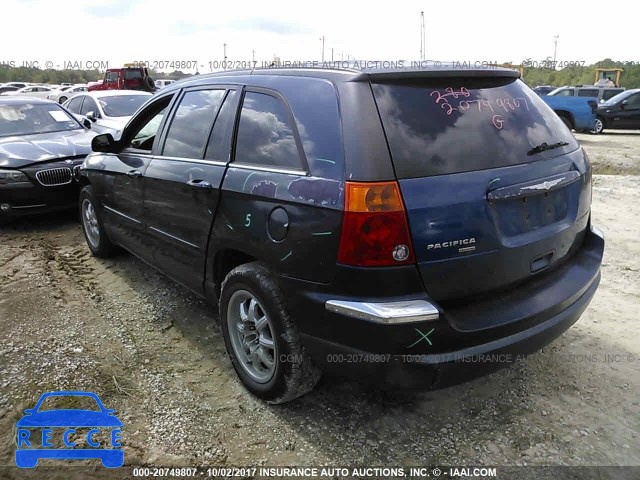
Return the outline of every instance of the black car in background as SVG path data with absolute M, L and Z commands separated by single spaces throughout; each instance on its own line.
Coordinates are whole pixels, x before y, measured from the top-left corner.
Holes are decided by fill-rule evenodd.
M 4 93 L 5 92 L 10 92 L 19 90 L 19 87 L 15 86 L 0 86 L 0 94 Z
M 611 98 L 598 106 L 596 121 L 591 133 L 598 134 L 602 133 L 604 129 L 640 129 L 640 89 L 627 90 Z
M 78 189 L 73 173 L 91 150 L 90 143 L 95 134 L 80 123 L 76 118 L 55 102 L 41 99 L 25 97 L 0 97 L 0 222 L 15 216 L 44 212 L 77 206 Z
M 227 351 L 239 378 L 250 391 L 271 403 L 285 402 L 310 391 L 318 380 L 320 370 L 331 370 L 391 388 L 440 388 L 508 364 L 520 355 L 538 351 L 577 321 L 599 285 L 604 239 L 591 222 L 591 168 L 585 152 L 557 115 L 511 70 L 443 67 L 422 69 L 263 69 L 203 75 L 162 88 L 133 116 L 117 141 L 108 133 L 94 137 L 90 154 L 79 171 L 81 219 L 85 238 L 94 256 L 108 256 L 121 246 L 219 307 L 220 324 Z

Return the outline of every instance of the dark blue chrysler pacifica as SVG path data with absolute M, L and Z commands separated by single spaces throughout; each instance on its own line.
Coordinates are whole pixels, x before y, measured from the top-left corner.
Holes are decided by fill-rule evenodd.
M 121 246 L 217 306 L 226 347 L 237 374 L 247 389 L 270 403 L 286 402 L 311 390 L 325 369 L 396 388 L 437 388 L 463 381 L 511 362 L 546 345 L 576 322 L 591 300 L 599 283 L 604 238 L 591 221 L 591 169 L 587 156 L 563 122 L 512 70 L 441 68 L 422 69 L 270 69 L 224 72 L 176 82 L 143 104 L 116 141 L 108 134 L 97 136 L 79 173 L 82 225 L 89 248 L 96 256 L 107 256 Z

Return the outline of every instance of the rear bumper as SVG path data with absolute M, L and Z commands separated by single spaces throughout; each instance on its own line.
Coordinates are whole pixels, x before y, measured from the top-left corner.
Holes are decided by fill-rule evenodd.
M 440 317 L 434 320 L 391 324 L 325 310 L 325 303 L 331 299 L 331 295 L 298 290 L 304 301 L 294 301 L 292 314 L 298 321 L 304 345 L 316 363 L 323 369 L 347 375 L 382 386 L 398 388 L 440 388 L 459 383 L 496 370 L 540 349 L 559 336 L 577 321 L 593 297 L 600 281 L 600 267 L 605 241 L 598 229 L 590 228 L 587 232 L 582 248 L 568 261 L 553 271 L 511 291 L 464 305 L 435 306 L 440 310 Z M 413 294 L 411 300 L 429 301 L 428 297 Z M 306 315 L 297 307 L 306 304 Z M 390 297 L 378 301 L 391 302 Z M 404 296 L 397 301 L 409 300 Z

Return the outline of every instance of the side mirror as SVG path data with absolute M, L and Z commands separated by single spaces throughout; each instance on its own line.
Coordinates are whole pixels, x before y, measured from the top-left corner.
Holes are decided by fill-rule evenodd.
M 94 122 L 99 118 L 99 116 L 96 112 L 92 111 L 90 111 L 85 114 L 85 117 Z
M 624 109 L 628 104 L 628 100 L 623 100 L 620 105 L 621 109 Z
M 24 413 L 28 415 L 31 414 L 35 413 L 35 409 L 26 409 L 25 408 Z
M 83 126 L 88 129 L 91 129 L 92 123 L 88 118 L 83 118 L 82 121 Z
M 113 153 L 116 149 L 118 144 L 110 133 L 106 133 L 95 136 L 92 140 L 91 147 L 93 152 Z

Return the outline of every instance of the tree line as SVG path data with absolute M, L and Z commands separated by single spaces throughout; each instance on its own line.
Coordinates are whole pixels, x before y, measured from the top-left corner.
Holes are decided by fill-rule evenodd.
M 614 61 L 610 59 L 605 59 L 594 64 L 568 67 L 558 69 L 539 67 L 524 67 L 523 80 L 532 87 L 539 85 L 553 85 L 557 86 L 583 84 L 590 85 L 594 83 L 596 68 L 624 68 L 620 85 L 626 88 L 640 88 L 640 62 L 620 61 Z M 97 70 L 62 70 L 19 67 L 12 67 L 0 64 L 0 83 L 19 81 L 31 83 L 48 83 L 52 84 L 71 83 L 85 83 L 103 78 L 104 74 Z M 152 78 L 157 79 L 167 78 L 178 79 L 192 75 L 179 71 L 164 73 L 150 71 Z

